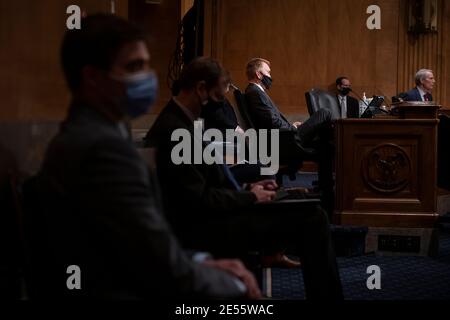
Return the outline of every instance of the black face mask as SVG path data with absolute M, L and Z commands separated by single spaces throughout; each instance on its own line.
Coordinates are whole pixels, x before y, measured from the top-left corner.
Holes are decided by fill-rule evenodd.
M 341 89 L 340 88 L 339 93 L 344 96 L 349 94 L 351 91 L 351 89 L 347 87 L 345 87 Z
M 202 106 L 202 110 L 205 110 L 205 112 L 212 111 L 210 110 L 215 110 L 219 109 L 223 107 L 225 103 L 225 96 L 222 101 L 222 99 L 216 100 L 211 97 L 208 97 L 208 102 L 204 105 Z
M 263 75 L 263 78 L 261 80 L 262 83 L 267 90 L 269 90 L 271 86 L 273 81 L 272 78 L 266 75 Z

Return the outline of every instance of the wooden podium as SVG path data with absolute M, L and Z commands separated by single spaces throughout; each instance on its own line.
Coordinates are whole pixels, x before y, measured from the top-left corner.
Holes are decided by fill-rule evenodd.
M 416 102 L 412 103 L 404 103 L 394 106 L 396 116 L 386 115 L 369 119 L 341 119 L 336 122 L 336 201 L 335 222 L 339 224 L 389 228 L 432 228 L 437 218 L 437 192 L 436 188 L 437 174 L 437 112 L 440 106 L 427 102 Z

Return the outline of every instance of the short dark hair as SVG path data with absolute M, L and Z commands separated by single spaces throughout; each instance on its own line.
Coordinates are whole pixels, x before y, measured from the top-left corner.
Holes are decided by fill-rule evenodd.
M 342 80 L 347 79 L 348 81 L 348 77 L 344 76 L 340 76 L 342 77 L 338 77 L 336 80 L 336 86 L 338 85 L 342 85 Z
M 205 57 L 201 57 L 195 59 L 188 64 L 183 70 L 178 81 L 179 89 L 183 89 L 188 90 L 195 88 L 198 82 L 205 81 L 206 85 L 206 89 L 209 90 L 218 84 L 220 78 L 228 76 L 225 70 L 218 61 L 211 58 Z
M 145 41 L 145 35 L 140 29 L 124 19 L 113 15 L 105 14 L 95 14 L 81 19 L 81 29 L 75 29 L 66 31 L 61 48 L 61 61 L 66 80 L 70 89 L 74 91 L 80 87 L 82 79 L 81 71 L 84 66 L 91 65 L 107 71 L 110 69 L 119 52 L 125 44 L 137 41 Z

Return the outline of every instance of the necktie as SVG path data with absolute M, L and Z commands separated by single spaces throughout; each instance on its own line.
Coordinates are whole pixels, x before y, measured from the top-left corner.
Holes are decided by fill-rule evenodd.
M 241 191 L 242 189 L 240 185 L 238 183 L 233 174 L 229 168 L 226 164 L 222 164 L 223 171 L 225 176 L 237 191 Z
M 430 94 L 428 93 L 424 95 L 424 101 L 430 101 L 431 99 L 430 98 Z
M 346 108 L 345 99 L 344 97 L 340 97 L 341 113 L 341 118 L 346 118 Z

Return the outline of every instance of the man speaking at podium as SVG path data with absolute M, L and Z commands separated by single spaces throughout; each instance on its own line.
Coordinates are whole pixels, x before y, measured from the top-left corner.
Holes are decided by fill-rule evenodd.
M 432 92 L 435 83 L 435 79 L 432 70 L 426 69 L 420 69 L 416 74 L 415 79 L 416 87 L 405 93 L 399 96 L 405 101 L 433 101 Z

